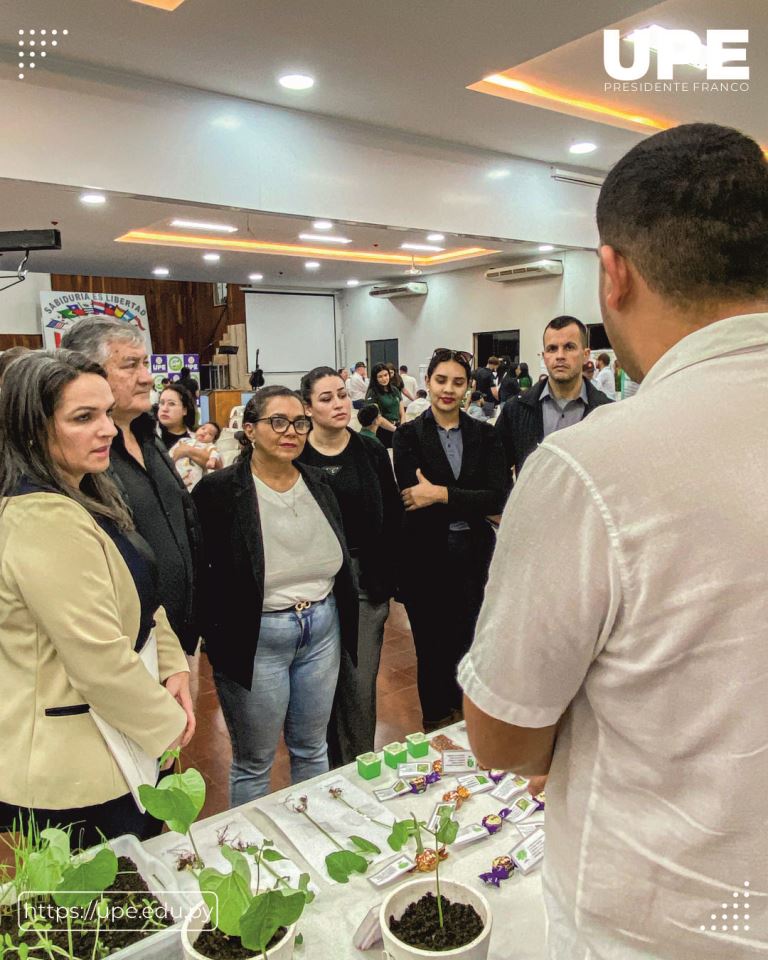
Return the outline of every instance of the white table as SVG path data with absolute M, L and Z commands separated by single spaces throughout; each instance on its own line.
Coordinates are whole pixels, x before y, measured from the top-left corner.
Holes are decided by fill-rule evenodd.
M 380 944 L 364 952 L 353 947 L 353 935 L 371 907 L 380 903 L 391 890 L 415 877 L 428 877 L 432 874 L 410 874 L 381 889 L 374 888 L 365 876 L 353 875 L 348 884 L 336 884 L 310 866 L 288 837 L 269 818 L 270 812 L 283 805 L 287 795 L 304 793 L 330 776 L 326 774 L 302 784 L 287 788 L 235 809 L 241 813 L 302 869 L 309 872 L 320 893 L 306 909 L 298 926 L 304 937 L 304 946 L 297 948 L 296 956 L 320 960 L 344 960 L 348 958 L 378 958 L 382 952 Z M 516 873 L 497 889 L 480 881 L 477 875 L 489 870 L 494 857 L 508 852 L 521 838 L 513 824 L 506 823 L 500 832 L 486 840 L 452 851 L 440 867 L 441 877 L 458 880 L 483 892 L 493 911 L 493 927 L 489 956 L 490 960 L 545 960 L 545 919 L 541 888 L 541 871 L 537 870 L 525 877 Z M 456 787 L 456 778 L 446 777 L 420 795 L 407 795 L 387 802 L 386 806 L 399 819 L 409 818 L 411 811 L 420 819 L 427 820 L 443 793 Z M 485 814 L 496 813 L 504 804 L 487 793 L 477 795 L 466 801 L 455 816 L 461 826 L 480 821 Z M 331 773 L 341 773 L 368 794 L 396 780 L 396 773 L 382 762 L 382 776 L 369 782 L 358 777 L 354 763 Z M 155 853 L 180 844 L 179 834 L 164 834 L 145 843 L 146 850 Z M 462 745 L 467 743 L 466 731 L 459 724 L 440 730 Z M 200 822 L 206 824 L 224 823 L 233 812 L 226 811 Z M 435 759 L 440 755 L 430 751 L 429 759 Z M 543 819 L 541 813 L 531 819 Z

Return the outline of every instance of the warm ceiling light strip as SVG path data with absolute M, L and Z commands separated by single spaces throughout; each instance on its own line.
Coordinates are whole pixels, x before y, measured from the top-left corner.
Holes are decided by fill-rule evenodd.
M 120 242 L 212 249 L 225 251 L 306 257 L 331 260 L 411 265 L 412 261 L 422 266 L 489 255 L 500 251 L 476 247 L 460 249 L 433 256 L 418 257 L 395 253 L 361 251 L 345 249 L 339 250 L 331 248 L 253 240 L 183 235 L 154 231 L 133 230 L 115 239 Z
M 491 75 L 474 84 L 470 85 L 467 89 L 518 101 L 532 105 L 610 124 L 635 131 L 665 130 L 675 125 L 674 121 L 639 115 L 635 112 L 630 112 L 599 102 L 586 100 L 567 93 L 563 93 L 532 84 L 527 81 L 517 78 L 508 71 Z
M 185 0 L 132 0 L 134 2 L 171 12 L 177 9 Z

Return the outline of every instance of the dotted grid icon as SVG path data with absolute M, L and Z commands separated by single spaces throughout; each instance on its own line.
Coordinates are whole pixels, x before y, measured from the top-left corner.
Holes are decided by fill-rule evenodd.
M 703 932 L 707 931 L 736 932 L 742 931 L 749 932 L 750 928 L 749 898 L 750 894 L 749 890 L 750 882 L 744 880 L 743 891 L 733 891 L 732 897 L 733 901 L 731 907 L 726 903 L 721 904 L 722 913 L 718 914 L 713 912 L 710 916 L 711 925 L 702 924 L 699 929 Z M 731 909 L 730 913 L 724 911 Z
M 57 48 L 61 37 L 69 35 L 68 29 L 59 30 L 55 29 L 38 29 L 32 28 L 27 30 L 19 29 L 18 52 L 18 79 L 24 81 L 27 69 L 35 69 L 40 58 L 46 58 L 51 48 Z

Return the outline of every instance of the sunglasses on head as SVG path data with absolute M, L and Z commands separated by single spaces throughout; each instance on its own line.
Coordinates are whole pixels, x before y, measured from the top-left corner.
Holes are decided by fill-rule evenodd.
M 436 348 L 431 359 L 441 362 L 453 360 L 457 360 L 470 366 L 473 358 L 473 354 L 466 351 L 454 350 L 447 348 Z

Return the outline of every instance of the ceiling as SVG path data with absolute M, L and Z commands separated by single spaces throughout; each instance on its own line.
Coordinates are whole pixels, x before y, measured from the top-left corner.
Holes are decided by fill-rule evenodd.
M 55 225 L 62 233 L 61 251 L 35 251 L 30 255 L 29 269 L 35 272 L 82 273 L 98 276 L 151 277 L 154 267 L 168 267 L 169 279 L 250 284 L 249 274 L 260 273 L 264 278 L 253 285 L 299 289 L 342 289 L 351 278 L 363 284 L 409 278 L 407 258 L 412 255 L 419 260 L 442 255 L 434 252 L 403 251 L 401 243 L 427 244 L 427 232 L 360 224 L 336 223 L 331 231 L 314 231 L 312 220 L 237 210 L 228 210 L 108 193 L 104 205 L 92 206 L 80 202 L 81 191 L 64 186 L 0 179 L 0 230 L 18 230 L 20 224 L 40 229 Z M 556 255 L 566 249 L 560 245 L 552 251 L 540 252 L 538 244 L 488 238 L 449 236 L 435 244 L 449 252 L 479 247 L 492 253 L 451 262 L 420 266 L 421 280 L 436 272 Z M 389 264 L 326 259 L 324 250 L 339 255 L 341 246 L 312 241 L 313 254 L 300 256 L 220 250 L 219 243 L 240 239 L 304 245 L 298 234 L 307 232 L 322 235 L 342 236 L 351 240 L 350 249 L 361 255 L 405 257 L 407 263 Z M 194 248 L 172 245 L 114 242 L 130 230 L 161 230 L 195 238 L 210 237 L 210 243 L 197 242 Z M 171 228 L 173 218 L 236 227 L 237 233 L 224 234 L 202 229 Z M 0 271 L 15 271 L 20 255 L 8 252 L 0 257 Z M 212 264 L 203 259 L 204 254 L 219 251 L 221 260 Z M 310 259 L 320 263 L 319 269 L 310 272 L 304 265 Z

